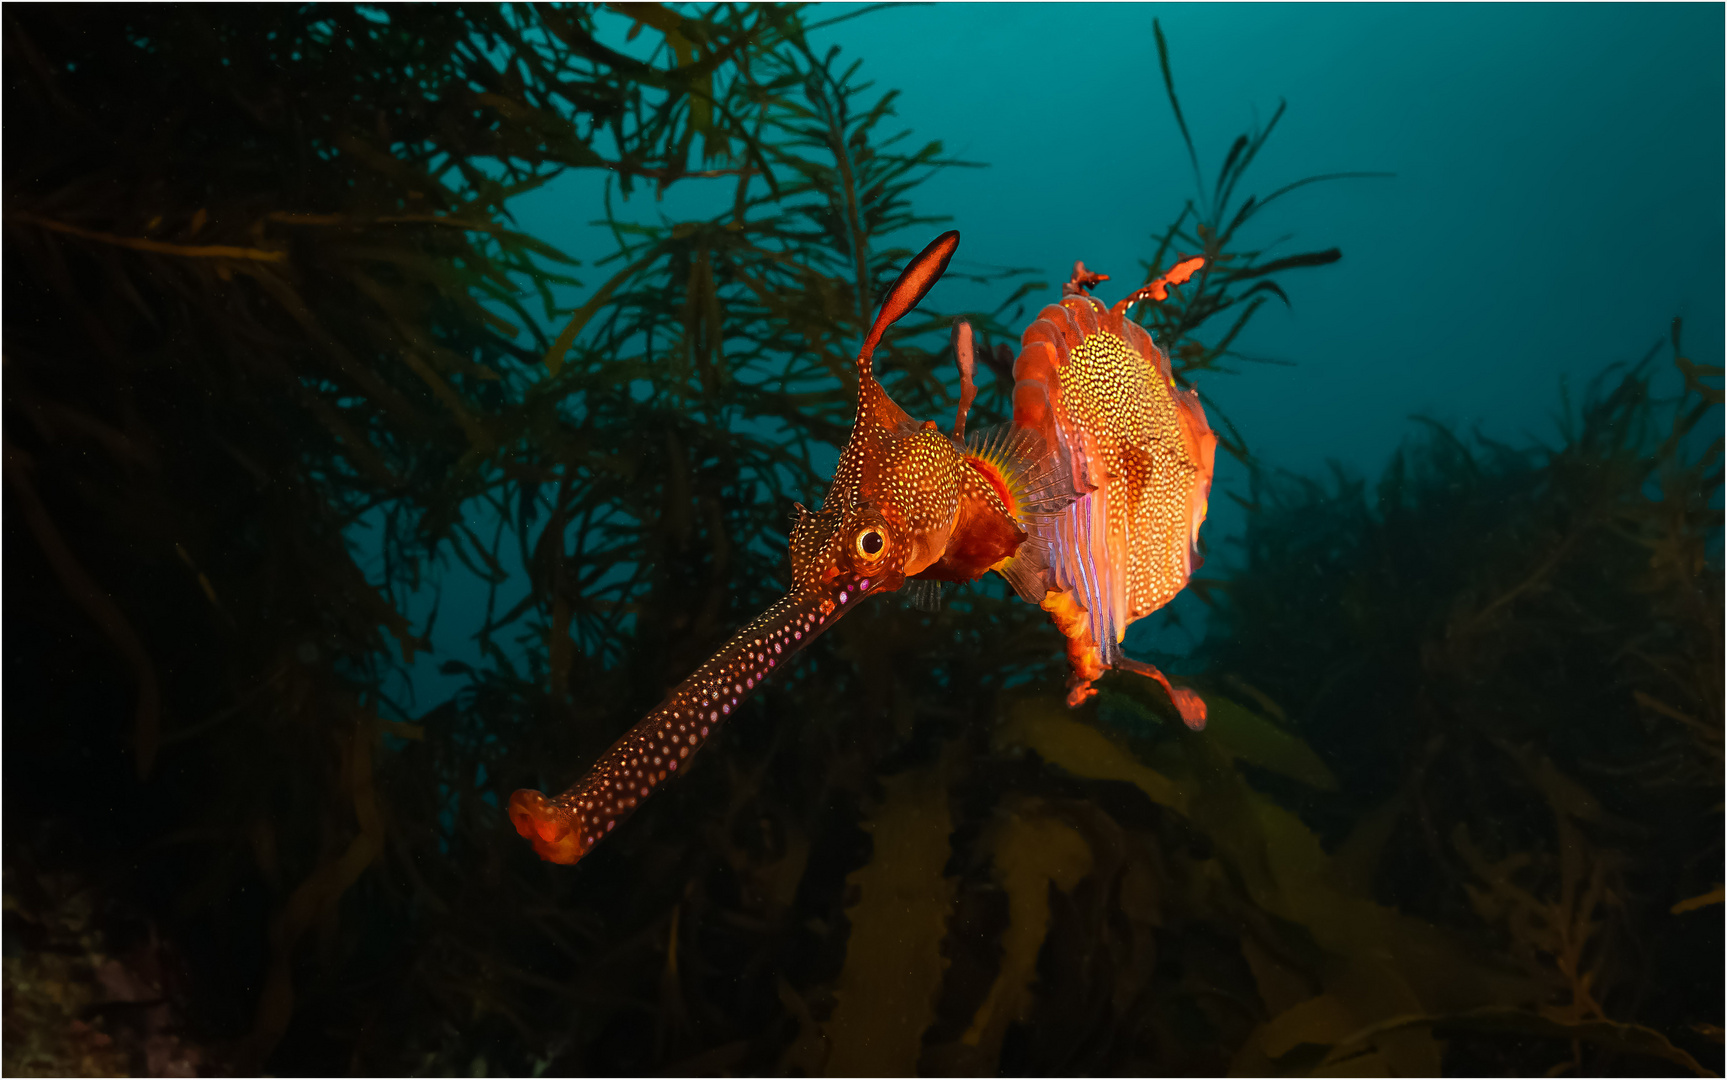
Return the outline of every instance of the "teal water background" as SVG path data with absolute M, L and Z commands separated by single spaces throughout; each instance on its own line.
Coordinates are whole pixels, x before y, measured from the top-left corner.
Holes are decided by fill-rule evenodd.
M 824 5 L 819 15 L 859 14 L 816 31 L 817 52 L 837 46 L 879 90 L 899 92 L 887 131 L 909 130 L 908 147 L 939 138 L 950 156 L 985 167 L 942 170 L 919 189 L 916 205 L 962 231 L 957 269 L 1029 268 L 1051 288 L 1030 298 L 1024 321 L 1053 299 L 1076 258 L 1114 278 L 1099 291 L 1107 299 L 1139 283 L 1156 239 L 1198 187 L 1162 83 L 1151 22 L 1162 22 L 1179 96 L 1207 188 L 1233 139 L 1289 106 L 1248 176 L 1244 192 L 1263 196 L 1296 179 L 1338 172 L 1391 172 L 1391 177 L 1310 184 L 1275 203 L 1245 235 L 1273 255 L 1339 246 L 1340 263 L 1286 276 L 1292 305 L 1268 304 L 1238 341 L 1237 374 L 1208 374 L 1198 383 L 1212 410 L 1233 422 L 1263 465 L 1314 476 L 1336 463 L 1354 475 L 1376 476 L 1421 415 L 1513 443 L 1554 437 L 1564 381 L 1578 387 L 1610 363 L 1637 360 L 1682 316 L 1688 350 L 1699 363 L 1720 363 L 1723 339 L 1723 8 L 1704 4 L 1284 5 L 940 4 L 869 10 L 863 5 Z M 593 220 L 605 177 L 587 173 L 566 176 L 516 202 L 522 228 L 584 258 L 590 289 L 610 274 L 592 263 L 613 251 L 612 233 Z M 434 656 L 421 655 L 412 680 L 414 699 L 435 704 L 460 683 L 436 672 L 443 659 L 478 660 L 470 635 L 483 617 L 486 589 L 457 566 L 446 575 Z M 621 205 L 622 216 L 651 220 L 717 215 L 731 205 L 732 181 L 683 181 L 658 198 L 648 189 Z M 1204 536 L 1213 571 L 1229 566 L 1243 522 L 1244 469 L 1221 459 Z M 1204 607 L 1186 593 L 1171 606 L 1184 625 L 1136 624 L 1128 646 L 1166 657 L 1187 653 L 1205 633 Z M 950 277 L 925 302 L 938 310 L 991 310 L 1005 293 Z M 619 16 L 601 35 L 614 48 L 630 50 L 629 21 Z M 503 600 L 527 591 L 520 567 Z

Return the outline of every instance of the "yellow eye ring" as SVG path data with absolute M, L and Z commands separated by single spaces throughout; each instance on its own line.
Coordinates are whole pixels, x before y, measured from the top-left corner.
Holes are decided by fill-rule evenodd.
M 887 546 L 886 539 L 881 530 L 875 527 L 869 527 L 859 531 L 854 542 L 855 551 L 864 560 L 873 562 L 881 557 Z

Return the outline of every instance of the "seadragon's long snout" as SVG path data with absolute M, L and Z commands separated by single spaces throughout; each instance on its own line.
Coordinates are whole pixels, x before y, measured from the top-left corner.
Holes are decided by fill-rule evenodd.
M 617 741 L 575 786 L 552 798 L 529 788 L 512 794 L 508 809 L 512 824 L 546 861 L 573 865 L 661 784 L 687 766 L 689 759 L 748 696 L 871 591 L 871 581 L 825 582 L 795 588 L 738 632 L 710 659 L 669 693 L 665 700 Z
M 579 783 L 555 798 L 527 789 L 515 791 L 508 803 L 511 822 L 545 860 L 574 864 L 664 782 L 682 769 L 700 746 L 760 684 L 870 592 L 898 590 L 909 573 L 933 567 L 944 554 L 964 497 L 965 463 L 960 449 L 931 423 L 916 425 L 888 396 L 872 374 L 872 355 L 889 326 L 916 306 L 942 274 L 959 243 L 957 231 L 942 234 L 913 257 L 887 291 L 857 359 L 859 408 L 821 512 L 811 513 L 800 506 L 789 544 L 794 585 L 790 592 L 738 633 L 605 753 Z M 1008 556 L 1024 536 L 1010 521 Z M 998 542 L 985 565 L 976 567 L 973 578 L 1002 557 Z

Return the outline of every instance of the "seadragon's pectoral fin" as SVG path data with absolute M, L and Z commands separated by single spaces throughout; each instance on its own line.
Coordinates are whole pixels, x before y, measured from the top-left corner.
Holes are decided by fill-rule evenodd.
M 512 822 L 543 859 L 573 865 L 643 802 L 657 787 L 687 767 L 690 758 L 750 695 L 866 594 L 830 584 L 796 588 L 728 640 L 724 646 L 609 749 L 577 784 L 553 798 L 531 789 L 516 790 L 507 808 Z

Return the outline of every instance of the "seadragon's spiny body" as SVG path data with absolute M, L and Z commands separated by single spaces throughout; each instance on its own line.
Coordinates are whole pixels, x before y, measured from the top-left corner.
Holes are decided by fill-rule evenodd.
M 1185 281 L 1202 260 L 1193 260 L 1109 310 L 1082 288 L 1103 279 L 1078 267 L 1061 304 L 1045 308 L 1025 334 L 1015 366 L 1014 425 L 966 440 L 966 416 L 975 394 L 972 330 L 963 320 L 955 323 L 954 345 L 962 392 L 952 433 L 906 415 L 873 376 L 873 353 L 886 329 L 916 305 L 941 276 L 959 241 L 951 231 L 924 248 L 890 287 L 857 359 L 858 397 L 854 425 L 820 510 L 798 507 L 789 542 L 792 584 L 787 594 L 750 622 L 598 759 L 579 782 L 556 797 L 523 788 L 508 803 L 512 824 L 549 862 L 576 863 L 689 760 L 747 697 L 864 597 L 914 584 L 916 597 L 931 598 L 944 582 L 971 581 L 994 569 L 1051 614 L 1066 638 L 1074 671 L 1069 702 L 1078 703 L 1107 666 L 1137 671 L 1162 681 L 1190 725 L 1204 724 L 1204 702 L 1119 650 L 1124 626 L 1172 598 L 1190 575 L 1215 444 L 1195 396 L 1174 386 L 1167 358 L 1123 312 L 1136 299 L 1162 299 L 1165 286 Z

